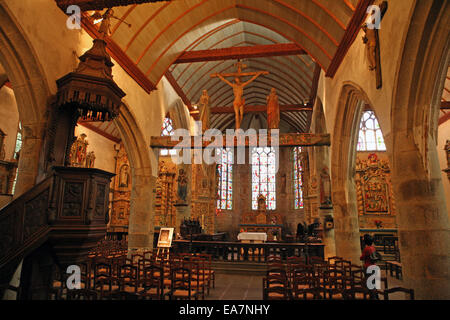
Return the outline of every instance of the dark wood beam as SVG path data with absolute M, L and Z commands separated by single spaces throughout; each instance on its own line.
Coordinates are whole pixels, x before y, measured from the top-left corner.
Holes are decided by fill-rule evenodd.
M 310 146 L 330 146 L 331 142 L 330 138 L 330 134 L 321 134 L 299 133 L 289 133 L 287 134 L 279 134 L 278 146 L 281 147 Z M 184 148 L 177 146 L 183 139 L 178 140 L 174 137 L 166 136 L 152 136 L 150 147 L 154 148 L 175 149 Z M 259 140 L 261 136 L 256 135 L 254 136 L 247 136 L 242 146 L 248 147 L 259 146 Z M 198 146 L 195 142 L 195 137 L 191 136 L 190 139 L 189 148 L 193 149 L 200 148 L 207 148 L 211 143 L 211 141 L 204 140 L 200 138 L 201 142 Z M 271 136 L 267 135 L 267 146 L 272 146 Z M 226 146 L 227 136 L 222 134 L 223 146 Z M 238 145 L 236 137 L 234 139 L 234 146 Z
M 374 0 L 360 0 L 354 13 L 348 25 L 345 33 L 331 62 L 325 76 L 333 78 L 342 62 L 347 53 L 349 49 L 353 43 L 360 29 L 367 14 L 367 8 L 374 3 Z
M 309 104 L 305 105 L 301 104 L 296 104 L 292 105 L 280 105 L 280 112 L 293 112 L 308 111 L 312 111 L 312 106 Z M 266 112 L 267 110 L 267 106 L 265 105 L 247 105 L 249 106 L 245 106 L 244 111 L 245 113 L 252 112 Z M 220 107 L 212 107 L 211 109 L 211 113 L 217 114 L 234 113 L 234 109 L 232 106 L 228 107 L 222 106 L 223 107 L 218 106 Z
M 194 110 L 190 101 L 187 97 L 186 95 L 173 76 L 169 70 L 168 69 L 165 73 L 165 76 L 177 94 L 179 95 L 183 102 L 188 108 L 190 112 L 194 111 Z
M 104 137 L 116 143 L 120 143 L 121 141 L 121 139 L 116 137 L 112 135 L 107 133 L 99 128 L 93 125 L 89 122 L 85 121 L 78 121 L 78 123 L 77 124 L 82 126 Z
M 167 2 L 167 0 L 55 0 L 57 4 L 62 10 L 66 11 L 67 7 L 71 5 L 78 5 L 82 11 L 97 10 L 102 10 L 106 8 L 114 7 L 119 6 L 126 6 L 136 4 L 140 4 L 158 2 Z
M 441 104 L 440 110 L 441 108 L 441 110 L 445 110 L 450 109 L 450 101 L 442 101 Z
M 243 59 L 246 58 L 264 57 L 281 56 L 305 54 L 307 53 L 305 51 L 294 43 L 289 43 L 285 44 L 261 45 L 215 49 L 208 50 L 186 51 L 174 62 L 177 63 L 186 63 L 210 61 Z
M 447 121 L 450 120 L 450 112 L 448 112 L 446 113 L 439 118 L 438 125 L 441 125 Z

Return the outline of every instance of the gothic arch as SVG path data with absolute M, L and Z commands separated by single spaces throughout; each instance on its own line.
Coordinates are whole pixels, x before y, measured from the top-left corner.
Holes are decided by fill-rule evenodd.
M 150 154 L 151 150 L 145 139 L 130 110 L 125 104 L 122 104 L 118 118 L 114 120 L 121 137 L 130 162 L 132 177 L 132 187 L 130 203 L 130 207 L 128 245 L 130 250 L 153 247 L 153 222 L 154 218 L 153 213 L 154 196 L 153 192 L 156 180 L 151 169 L 158 166 L 152 163 Z
M 436 147 L 437 137 L 438 115 L 443 83 L 449 60 L 449 45 L 450 3 L 446 1 L 416 1 L 406 39 L 394 89 L 392 108 L 392 146 L 394 151 L 392 165 L 392 179 L 397 205 L 397 219 L 400 249 L 402 253 L 402 266 L 405 286 L 415 289 L 417 299 L 448 299 L 450 294 L 449 267 L 449 221 Z
M 331 162 L 332 198 L 334 211 L 335 223 L 336 254 L 350 260 L 355 264 L 359 263 L 360 249 L 360 238 L 355 184 L 354 177 L 357 144 L 359 127 L 362 111 L 369 100 L 367 96 L 359 86 L 350 82 L 346 82 L 343 86 L 340 94 L 337 106 L 339 112 L 336 113 L 335 125 L 332 137 Z
M 16 197 L 33 186 L 38 178 L 40 166 L 40 156 L 43 138 L 46 129 L 48 100 L 50 96 L 47 80 L 32 47 L 31 46 L 19 24 L 4 2 L 0 2 L 0 39 L 0 63 L 4 67 L 13 87 L 14 94 L 17 102 L 19 117 L 23 127 L 23 143 L 18 168 L 18 178 L 15 195 Z

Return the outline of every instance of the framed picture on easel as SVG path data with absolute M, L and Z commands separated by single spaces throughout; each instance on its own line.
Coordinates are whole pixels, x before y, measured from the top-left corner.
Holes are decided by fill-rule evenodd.
M 172 243 L 173 235 L 174 228 L 161 228 L 160 230 L 157 247 L 160 248 L 170 248 Z

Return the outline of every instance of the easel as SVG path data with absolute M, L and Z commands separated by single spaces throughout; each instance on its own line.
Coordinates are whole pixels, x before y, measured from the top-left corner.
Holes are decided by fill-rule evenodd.
M 156 261 L 158 262 L 160 259 L 160 255 L 161 255 L 168 258 L 170 253 L 170 248 L 168 247 L 157 247 Z

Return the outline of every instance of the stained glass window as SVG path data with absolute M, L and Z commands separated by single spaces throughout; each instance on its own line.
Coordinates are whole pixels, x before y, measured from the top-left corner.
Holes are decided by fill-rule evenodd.
M 358 142 L 357 151 L 386 151 L 386 148 L 383 137 L 382 132 L 377 119 L 373 111 L 364 111 L 361 119 L 360 126 Z
M 16 142 L 14 154 L 14 159 L 18 159 L 20 150 L 21 150 L 22 146 L 22 126 L 20 121 L 19 123 L 18 130 L 16 140 Z M 14 195 L 16 186 L 18 174 L 18 170 L 16 170 L 15 178 L 14 178 L 12 190 L 12 195 L 13 193 Z
M 232 210 L 232 188 L 233 178 L 232 180 L 233 173 L 232 168 L 233 170 L 233 151 L 229 148 L 224 149 L 217 149 L 218 154 L 221 160 L 217 167 L 218 181 L 218 193 L 217 208 L 223 210 Z
M 294 201 L 295 209 L 302 209 L 304 204 L 303 201 L 303 168 L 300 155 L 302 151 L 302 147 L 295 147 L 293 150 L 294 173 L 293 177 L 294 185 Z
M 167 116 L 164 120 L 163 125 L 161 131 L 161 136 L 171 136 L 174 134 L 174 130 L 172 120 L 168 117 Z M 176 155 L 176 150 L 172 149 L 171 150 L 165 149 L 161 149 L 160 154 L 161 156 Z
M 273 147 L 259 147 L 257 148 L 253 148 L 252 153 L 252 209 L 257 211 L 258 205 L 258 198 L 260 194 L 264 195 L 266 199 L 266 204 L 267 210 L 276 210 L 276 179 L 275 181 L 276 173 L 276 162 L 275 151 Z

